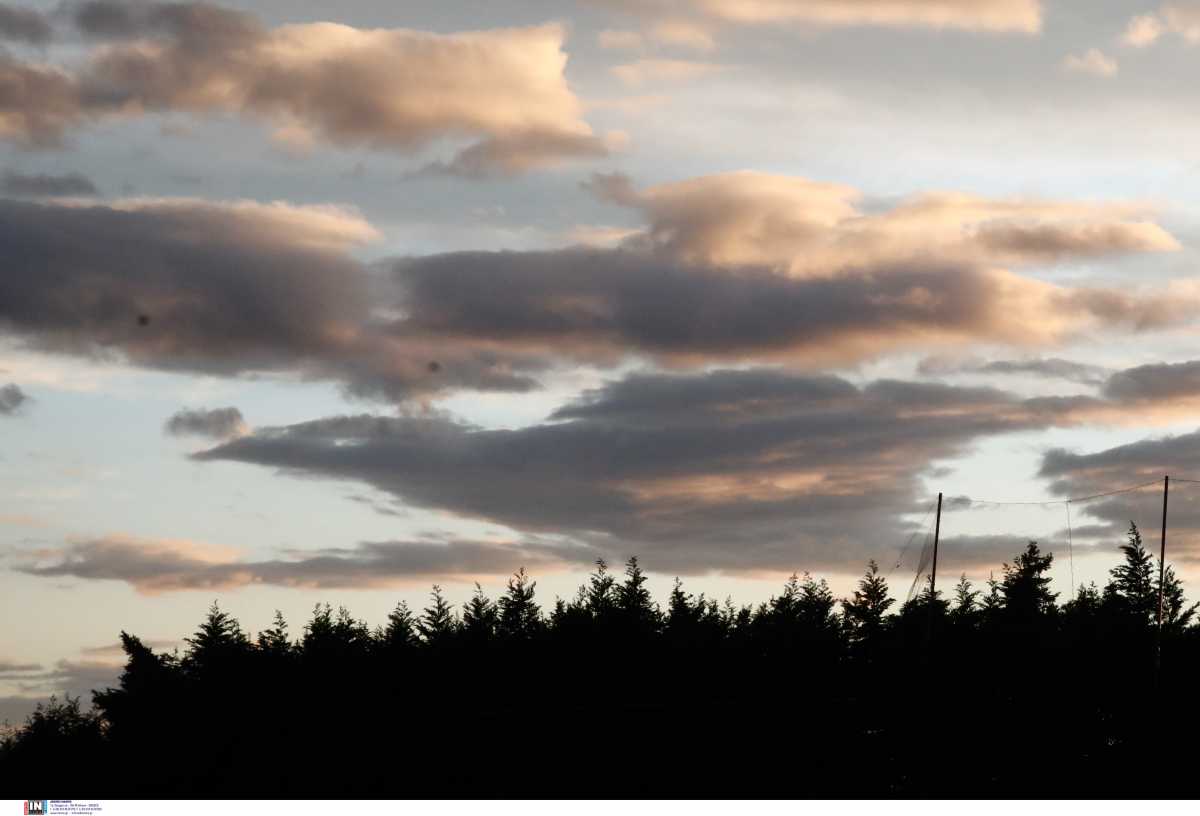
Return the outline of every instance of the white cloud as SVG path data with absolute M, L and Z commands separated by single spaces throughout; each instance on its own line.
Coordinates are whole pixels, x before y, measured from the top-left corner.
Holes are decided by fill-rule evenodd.
M 684 82 L 710 75 L 723 69 L 723 66 L 710 63 L 684 60 L 666 59 L 641 59 L 634 62 L 616 66 L 611 69 L 612 74 L 628 85 L 635 86 L 653 82 Z
M 1077 55 L 1069 55 L 1063 59 L 1062 65 L 1065 70 L 1072 73 L 1080 73 L 1103 77 L 1113 77 L 1119 72 L 1119 66 L 1115 59 L 1108 57 L 1098 49 L 1092 48 L 1081 54 Z

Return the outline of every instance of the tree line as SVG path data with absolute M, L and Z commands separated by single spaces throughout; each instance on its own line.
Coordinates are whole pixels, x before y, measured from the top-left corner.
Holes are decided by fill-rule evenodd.
M 1200 663 L 1200 625 L 1171 566 L 1162 570 L 1163 622 L 1158 628 L 1159 568 L 1133 524 L 1104 588 L 1085 584 L 1063 603 L 1047 577 L 1053 558 L 1032 542 L 982 588 L 962 577 L 947 595 L 930 587 L 898 606 L 874 561 L 849 597 L 837 599 L 824 579 L 794 574 L 777 595 L 753 607 L 691 594 L 678 579 L 663 605 L 654 602 L 636 557 L 617 575 L 601 560 L 574 598 L 541 607 L 533 578 L 520 569 L 495 600 L 480 589 L 457 611 L 436 586 L 420 612 L 402 602 L 374 629 L 343 608 L 319 604 L 296 637 L 281 614 L 254 637 L 215 603 L 181 653 L 155 653 L 133 634 L 120 633 L 126 662 L 117 687 L 94 691 L 90 710 L 73 697 L 43 704 L 0 747 L 0 778 L 6 787 L 49 787 L 54 796 L 322 796 L 450 797 L 637 796 L 1031 796 L 1196 795 L 1186 772 L 1200 719 L 1195 680 Z

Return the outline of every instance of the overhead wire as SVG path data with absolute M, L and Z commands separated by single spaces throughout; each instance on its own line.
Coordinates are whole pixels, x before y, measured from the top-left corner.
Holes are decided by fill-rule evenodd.
M 929 564 L 929 558 L 931 555 L 931 537 L 932 533 L 926 527 L 926 532 L 921 554 L 914 578 L 906 597 L 906 603 L 911 600 L 921 578 Z
M 1071 503 L 1078 503 L 1135 491 L 1160 484 L 1162 480 L 1156 480 L 1142 484 L 1116 489 L 1111 491 L 1084 496 L 1055 500 L 1029 501 L 995 501 L 966 497 L 972 506 L 977 505 L 1020 506 L 1046 506 Z M 1181 479 L 1177 481 L 1195 481 Z
M 931 503 L 929 508 L 926 513 L 911 534 L 898 555 L 895 564 L 888 573 L 887 577 L 890 578 L 895 571 L 900 567 L 903 562 L 904 557 L 915 539 L 921 532 L 927 529 L 927 522 L 935 507 L 937 502 L 935 498 Z
M 1099 493 L 1054 500 L 1026 501 L 995 501 L 963 497 L 969 505 L 966 509 L 972 509 L 977 506 L 1046 506 L 1063 505 L 1066 517 L 1068 540 L 1068 558 L 1070 574 L 1072 599 L 1076 599 L 1077 593 L 1073 557 L 1073 526 L 1070 509 L 1070 505 L 1129 493 L 1162 484 L 1161 478 L 1156 480 Z M 921 554 L 912 585 L 909 590 L 907 598 L 911 599 L 927 566 L 926 552 L 930 547 L 931 532 L 927 523 L 935 505 L 935 501 L 910 535 L 888 574 L 889 579 L 902 564 L 906 555 L 915 540 L 921 533 L 925 534 Z M 1200 484 L 1200 479 L 1191 479 L 1180 477 L 1171 477 L 1173 481 Z

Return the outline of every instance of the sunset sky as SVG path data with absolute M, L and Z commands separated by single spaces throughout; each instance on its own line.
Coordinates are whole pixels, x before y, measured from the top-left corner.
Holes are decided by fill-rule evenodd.
M 457 603 L 479 582 L 494 595 L 520 565 L 534 573 L 544 607 L 572 594 L 596 560 L 640 556 L 661 599 L 676 575 L 694 592 L 758 603 L 794 571 L 812 570 L 843 594 L 874 557 L 902 599 L 912 582 L 937 492 L 946 493 L 939 586 L 965 574 L 980 582 L 1034 537 L 1053 553 L 1060 602 L 1077 582 L 1103 580 L 1131 518 L 1157 549 L 1162 486 L 1081 503 L 1061 501 L 1172 478 L 1169 551 L 1192 596 L 1200 595 L 1200 483 L 1200 374 L 1200 203 L 1200 117 L 1194 79 L 1200 67 L 1200 2 L 1054 0 L 279 0 L 212 4 L 58 0 L 0 5 L 0 719 L 17 720 L 50 692 L 83 693 L 114 681 L 122 628 L 170 651 L 216 598 L 254 632 L 280 608 L 298 636 L 314 602 L 331 601 L 375 625 L 402 598 L 419 610 L 435 582 Z M 1045 506 L 980 504 L 981 500 L 1061 502 Z

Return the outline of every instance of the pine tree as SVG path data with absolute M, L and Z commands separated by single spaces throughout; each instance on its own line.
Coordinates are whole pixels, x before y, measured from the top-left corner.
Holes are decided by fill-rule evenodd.
M 458 622 L 451 607 L 446 601 L 442 593 L 441 587 L 435 584 L 431 592 L 432 604 L 424 610 L 423 616 L 417 624 L 425 643 L 430 646 L 437 647 L 445 646 L 453 640 L 458 630 Z
M 792 620 L 797 616 L 801 593 L 800 579 L 797 573 L 793 573 L 785 583 L 783 591 L 780 596 L 771 598 L 767 604 L 769 615 L 777 620 L 788 621 Z
M 542 625 L 540 610 L 534 600 L 535 594 L 536 582 L 531 581 L 523 566 L 508 580 L 506 593 L 500 598 L 498 632 L 504 639 L 512 641 L 523 641 L 532 639 L 540 632 Z
M 995 572 L 989 572 L 988 577 L 988 594 L 984 595 L 982 601 L 979 601 L 979 609 L 986 613 L 994 613 L 1000 611 L 1004 604 L 1004 596 L 1000 594 L 1000 581 L 997 581 Z
M 1110 571 L 1110 579 L 1104 590 L 1104 601 L 1109 610 L 1121 615 L 1125 615 L 1140 623 L 1148 625 L 1155 619 L 1157 612 L 1157 592 L 1153 558 L 1143 545 L 1142 538 L 1136 525 L 1131 520 L 1126 543 L 1119 547 L 1124 556 L 1124 561 Z
M 369 650 L 371 643 L 371 631 L 365 622 L 354 619 L 348 609 L 343 606 L 339 606 L 333 629 L 333 634 L 338 643 L 347 650 L 364 653 Z
M 895 602 L 889 595 L 889 590 L 886 578 L 880 574 L 877 562 L 871 559 L 866 572 L 860 580 L 852 598 L 842 601 L 843 612 L 851 639 L 855 642 L 874 642 L 883 631 L 886 612 Z
M 609 571 L 606 563 L 602 558 L 596 560 L 596 570 L 589 577 L 589 582 L 586 588 L 582 588 L 579 600 L 584 608 L 597 620 L 606 620 L 615 605 L 615 579 Z
M 480 584 L 476 583 L 475 593 L 463 608 L 462 625 L 462 631 L 468 642 L 478 645 L 486 644 L 495 637 L 499 620 L 499 612 L 496 604 L 485 595 Z
M 615 607 L 620 616 L 627 637 L 643 638 L 651 635 L 657 630 L 659 621 L 659 612 L 652 603 L 649 591 L 645 587 L 647 579 L 635 556 L 626 561 L 625 580 L 615 589 Z
M 664 631 L 670 639 L 678 644 L 695 645 L 698 633 L 700 621 L 705 609 L 700 603 L 693 603 L 693 597 L 684 591 L 682 581 L 676 576 L 668 601 L 668 607 L 664 622 Z
M 1069 612 L 1076 615 L 1090 616 L 1096 614 L 1101 607 L 1102 602 L 1100 592 L 1095 583 L 1081 584 L 1078 589 L 1075 598 L 1063 605 L 1064 613 Z
M 238 621 L 220 609 L 218 604 L 215 600 L 209 609 L 204 621 L 193 636 L 185 639 L 189 647 L 184 662 L 185 668 L 197 675 L 206 673 L 210 670 L 227 667 L 249 650 L 249 640 L 242 630 Z
M 959 624 L 971 624 L 974 620 L 979 607 L 978 599 L 981 593 L 974 588 L 963 572 L 955 588 L 955 601 L 950 613 L 952 621 Z
M 416 646 L 418 642 L 416 620 L 405 601 L 399 601 L 393 611 L 389 613 L 387 625 L 376 639 L 382 643 L 384 650 L 393 654 L 397 654 Z
M 1003 567 L 1003 578 L 1000 584 L 1000 591 L 1003 596 L 1005 614 L 1011 619 L 1031 622 L 1056 611 L 1055 602 L 1057 594 L 1049 591 L 1050 578 L 1045 575 L 1053 561 L 1053 554 L 1042 555 L 1036 542 L 1031 541 L 1024 552 L 1017 557 L 1012 565 L 1005 563 Z
M 926 575 L 924 579 L 924 589 L 903 603 L 899 611 L 899 615 L 905 631 L 910 638 L 916 638 L 925 643 L 930 633 L 931 615 L 934 628 L 939 628 L 949 613 L 950 603 L 944 598 L 941 590 L 934 591 L 933 586 L 932 575 Z
M 288 626 L 280 610 L 276 609 L 274 619 L 274 626 L 259 633 L 257 648 L 262 655 L 275 659 L 288 657 L 292 652 L 292 645 L 288 636 Z
M 331 670 L 337 662 L 364 657 L 373 649 L 375 641 L 369 628 L 364 622 L 355 620 L 344 606 L 339 607 L 335 616 L 329 604 L 317 604 L 314 608 L 312 618 L 306 626 L 300 650 L 305 659 L 328 663 Z
M 1200 601 L 1187 607 L 1184 591 L 1182 584 L 1175 574 L 1172 566 L 1168 565 L 1165 569 L 1162 582 L 1163 590 L 1163 624 L 1164 630 L 1172 632 L 1180 632 L 1186 629 L 1191 623 L 1200 605 Z M 1160 583 L 1158 576 L 1154 578 L 1154 591 L 1157 596 Z

